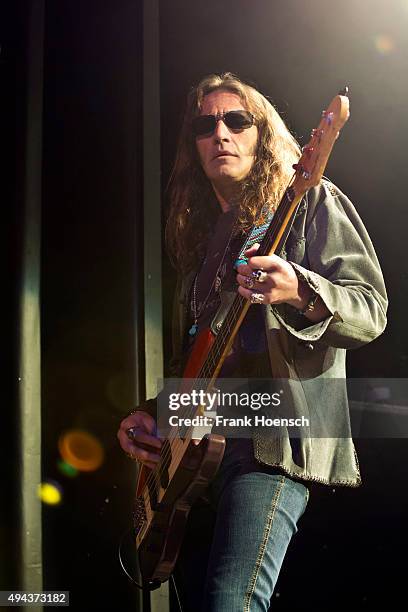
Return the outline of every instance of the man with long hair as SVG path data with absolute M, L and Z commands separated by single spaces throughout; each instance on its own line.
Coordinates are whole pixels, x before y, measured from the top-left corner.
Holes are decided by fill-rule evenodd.
M 189 95 L 170 185 L 170 210 L 166 230 L 167 249 L 178 274 L 174 318 L 172 374 L 179 377 L 198 332 L 210 324 L 218 314 L 222 292 L 236 282 L 237 292 L 251 304 L 219 376 L 288 380 L 285 399 L 294 416 L 307 414 L 312 425 L 309 432 L 301 431 L 295 438 L 283 430 L 277 437 L 264 430 L 256 431 L 251 438 L 228 439 L 221 466 L 206 492 L 192 508 L 176 570 L 184 610 L 202 610 L 218 612 L 267 610 L 288 545 L 307 504 L 311 483 L 357 487 L 362 481 L 350 430 L 345 380 L 345 352 L 374 340 L 385 329 L 387 300 L 382 274 L 371 241 L 350 200 L 326 178 L 303 197 L 282 253 L 267 256 L 256 256 L 263 231 L 272 218 L 293 174 L 293 166 L 301 156 L 299 146 L 270 102 L 259 92 L 230 73 L 206 76 Z M 142 464 L 154 469 L 160 459 L 161 440 L 156 437 L 155 400 L 150 400 L 123 420 L 117 436 L 124 451 Z M 315 422 L 324 428 L 313 430 Z M 327 431 L 321 423 L 331 423 Z

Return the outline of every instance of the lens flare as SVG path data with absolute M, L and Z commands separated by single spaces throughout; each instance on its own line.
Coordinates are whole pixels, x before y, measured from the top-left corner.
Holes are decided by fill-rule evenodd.
M 381 55 L 388 55 L 394 51 L 395 51 L 395 43 L 393 39 L 389 35 L 383 34 L 379 34 L 374 37 L 374 43 L 377 50 Z
M 53 481 L 45 481 L 38 486 L 37 493 L 42 502 L 49 505 L 57 505 L 61 503 L 62 499 L 62 490 L 59 484 Z
M 65 476 L 72 478 L 78 475 L 78 469 L 74 467 L 68 463 L 60 459 L 57 463 L 58 470 Z
M 77 470 L 86 472 L 90 471 L 94 471 L 100 467 L 104 459 L 104 451 L 102 445 L 96 437 L 86 431 L 78 430 L 70 430 L 61 435 L 58 443 L 58 447 L 63 461 Z

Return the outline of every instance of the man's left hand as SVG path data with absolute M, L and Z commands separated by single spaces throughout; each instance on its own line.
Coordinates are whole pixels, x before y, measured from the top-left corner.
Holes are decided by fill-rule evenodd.
M 292 266 L 288 262 L 276 255 L 264 256 L 256 256 L 256 253 L 259 248 L 259 244 L 255 244 L 245 252 L 245 256 L 248 257 L 248 263 L 240 265 L 237 270 L 237 282 L 239 283 L 238 292 L 247 299 L 251 299 L 251 297 L 254 293 L 263 295 L 263 304 L 274 304 L 287 303 L 300 310 L 306 306 L 311 295 L 311 290 L 307 283 L 299 280 Z M 266 274 L 263 282 L 256 281 L 252 275 L 255 270 L 263 270 Z M 251 285 L 254 280 L 253 286 L 250 289 L 247 284 Z

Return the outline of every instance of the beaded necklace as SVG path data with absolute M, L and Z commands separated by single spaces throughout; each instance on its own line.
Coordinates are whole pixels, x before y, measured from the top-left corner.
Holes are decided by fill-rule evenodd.
M 191 308 L 194 322 L 189 331 L 189 335 L 193 336 L 197 333 L 198 327 L 198 320 L 207 305 L 208 300 L 214 288 L 216 293 L 220 293 L 222 279 L 225 275 L 225 271 L 221 273 L 225 258 L 229 248 L 238 220 L 238 216 L 233 225 L 229 239 L 224 251 L 222 259 L 218 267 L 205 300 L 197 307 L 197 281 L 199 274 L 208 259 L 205 258 L 199 270 L 195 276 L 192 289 Z M 261 225 L 253 227 L 240 250 L 238 257 L 234 263 L 235 270 L 240 264 L 247 263 L 248 259 L 244 255 L 245 251 L 251 247 L 254 243 L 262 241 L 273 217 L 274 213 L 266 210 L 266 221 Z

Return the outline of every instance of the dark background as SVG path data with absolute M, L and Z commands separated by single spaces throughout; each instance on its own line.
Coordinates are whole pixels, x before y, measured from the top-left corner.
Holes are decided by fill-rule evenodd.
M 134 479 L 132 466 L 120 451 L 115 438 L 118 422 L 133 403 L 135 368 L 143 375 L 142 347 L 138 333 L 142 313 L 141 264 L 143 207 L 142 136 L 142 4 L 136 1 L 61 0 L 45 2 L 42 239 L 42 331 L 43 477 L 59 480 L 65 492 L 60 507 L 44 507 L 44 589 L 70 589 L 72 607 L 136 609 L 136 598 L 116 559 L 120 537 L 129 528 Z M 208 0 L 204 3 L 173 0 L 160 3 L 162 186 L 164 191 L 173 159 L 186 91 L 206 73 L 230 70 L 254 84 L 273 101 L 302 145 L 306 143 L 323 109 L 344 84 L 349 84 L 351 116 L 336 145 L 326 173 L 353 200 L 369 231 L 384 271 L 390 298 L 389 324 L 385 334 L 371 345 L 349 354 L 349 376 L 407 377 L 407 337 L 405 323 L 408 289 L 405 251 L 407 218 L 404 178 L 406 171 L 405 142 L 408 124 L 405 109 L 408 96 L 408 6 L 405 1 L 303 0 Z M 274 599 L 275 610 L 324 609 L 342 606 L 367 611 L 380 602 L 404 606 L 404 544 L 407 503 L 405 477 L 408 454 L 405 440 L 357 440 L 364 485 L 359 490 L 317 488 L 286 561 Z M 17 196 L 21 146 L 14 136 L 21 133 L 25 75 L 25 31 L 28 2 L 6 2 L 1 5 L 0 21 L 1 33 L 2 125 L 5 159 L 2 189 L 6 219 L 13 249 L 12 271 L 17 271 L 22 212 Z M 104 444 L 106 459 L 101 470 L 69 480 L 57 471 L 59 433 L 72 426 L 91 430 Z M 8 498 L 2 517 L 4 588 L 17 588 L 18 560 L 11 564 L 15 523 L 12 499 Z M 169 307 L 175 274 L 164 260 L 165 355 L 169 356 Z M 16 487 L 10 454 L 4 451 L 5 491 Z M 4 405 L 7 426 L 13 428 L 15 422 Z

